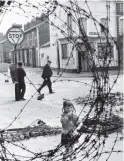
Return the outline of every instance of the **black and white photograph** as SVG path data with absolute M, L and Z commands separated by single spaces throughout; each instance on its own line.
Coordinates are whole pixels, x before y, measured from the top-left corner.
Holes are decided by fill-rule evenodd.
M 124 151 L 123 145 L 124 137 L 123 119 L 124 97 L 124 76 L 123 69 L 124 59 L 123 55 L 124 41 L 123 37 L 124 33 L 124 0 L 0 0 L 0 161 L 123 161 Z

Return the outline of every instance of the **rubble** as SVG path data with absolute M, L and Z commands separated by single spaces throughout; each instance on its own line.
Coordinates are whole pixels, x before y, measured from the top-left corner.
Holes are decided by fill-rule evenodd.
M 115 93 L 110 93 L 108 99 L 105 100 L 104 109 L 104 110 L 100 115 L 97 113 L 93 113 L 96 115 L 93 117 L 89 116 L 89 118 L 88 118 L 84 121 L 82 126 L 80 130 L 78 131 L 82 132 L 80 131 L 87 133 L 95 133 L 105 135 L 116 132 L 121 132 L 123 128 L 123 118 L 116 114 L 121 113 L 123 113 L 123 106 L 122 106 L 124 101 L 124 97 L 123 93 L 117 92 Z M 87 98 L 89 97 L 88 96 L 84 97 L 80 97 L 73 100 L 79 105 L 91 105 L 95 100 Z
M 51 136 L 56 135 L 61 133 L 62 129 L 59 127 L 53 127 L 49 126 L 44 122 L 42 120 L 38 120 L 37 125 L 25 127 L 26 128 L 21 128 L 9 129 L 5 131 L 2 135 L 2 138 L 7 141 L 11 142 L 15 142 L 17 141 L 29 139 L 34 137 L 43 136 Z
M 122 106 L 124 103 L 124 94 L 119 92 L 115 92 L 117 93 L 110 93 L 107 99 L 106 103 L 110 104 L 108 105 L 117 106 Z M 92 104 L 94 101 L 91 97 L 90 100 L 88 96 L 84 97 L 79 97 L 73 100 L 78 104 L 86 104 L 84 103 Z
M 83 132 L 84 133 L 95 133 L 99 135 L 102 135 L 107 136 L 109 134 L 116 132 L 121 132 L 122 134 L 123 124 L 123 119 L 120 117 L 116 115 L 112 114 L 113 115 L 109 118 L 103 119 L 99 118 L 95 119 L 97 118 L 91 118 L 85 119 L 85 120 L 82 125 L 80 129 L 77 131 L 81 133 Z

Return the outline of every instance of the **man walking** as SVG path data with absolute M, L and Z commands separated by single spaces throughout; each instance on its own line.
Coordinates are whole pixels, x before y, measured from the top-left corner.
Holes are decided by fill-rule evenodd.
M 17 75 L 17 79 L 19 87 L 19 96 L 20 100 L 23 99 L 21 100 L 25 100 L 24 96 L 26 89 L 25 81 L 24 78 L 26 75 L 26 73 L 22 66 L 22 62 L 18 62 Z
M 53 73 L 50 67 L 51 63 L 51 61 L 47 61 L 47 63 L 44 67 L 43 69 L 42 78 L 44 79 L 43 83 L 38 90 L 37 90 L 40 95 L 40 93 L 41 89 L 47 85 L 49 90 L 50 95 L 51 94 L 55 92 L 52 91 L 52 83 L 50 78 L 52 77 Z

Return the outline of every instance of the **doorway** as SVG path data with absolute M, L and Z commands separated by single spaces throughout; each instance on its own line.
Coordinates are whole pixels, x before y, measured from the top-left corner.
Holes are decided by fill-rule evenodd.
M 88 52 L 84 51 L 78 51 L 78 70 L 79 74 L 81 72 L 88 72 L 88 68 L 87 57 Z

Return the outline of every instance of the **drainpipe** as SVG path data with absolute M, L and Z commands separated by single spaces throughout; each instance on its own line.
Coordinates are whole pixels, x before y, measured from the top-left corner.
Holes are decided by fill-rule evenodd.
M 57 75 L 59 75 L 60 71 L 60 59 L 59 50 L 59 46 L 58 39 L 56 43 L 57 45 L 57 67 L 58 65 L 57 70 Z
M 2 58 L 1 56 L 2 60 L 1 58 L 2 64 L 4 61 L 4 44 L 2 42 Z
M 42 66 L 41 65 L 40 56 L 40 43 L 39 32 L 39 28 L 38 27 L 36 28 L 37 32 L 37 59 L 38 67 Z

